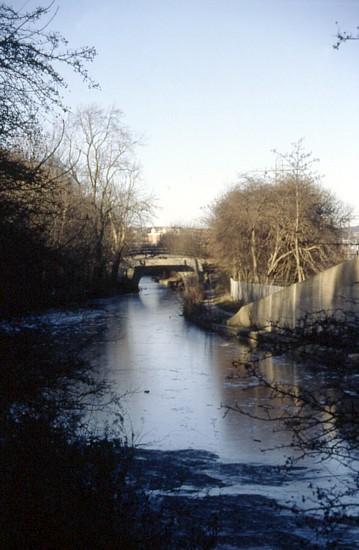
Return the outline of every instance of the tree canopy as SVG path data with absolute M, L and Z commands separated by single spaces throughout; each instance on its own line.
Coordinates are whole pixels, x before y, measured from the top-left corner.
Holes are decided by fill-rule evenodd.
M 312 170 L 313 158 L 303 151 L 302 143 L 297 143 L 290 155 L 280 155 L 281 168 L 273 171 L 270 176 L 256 177 L 245 176 L 235 185 L 212 205 L 209 218 L 209 226 L 211 230 L 211 243 L 214 256 L 219 258 L 227 270 L 236 278 L 250 282 L 289 284 L 299 281 L 343 259 L 342 229 L 348 221 L 348 214 L 338 200 L 328 191 L 321 186 L 318 178 Z

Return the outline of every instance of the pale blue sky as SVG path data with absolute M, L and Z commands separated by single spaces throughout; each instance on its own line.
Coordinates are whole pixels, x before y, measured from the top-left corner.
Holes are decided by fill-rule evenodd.
M 59 13 L 51 26 L 69 38 L 71 46 L 94 45 L 99 53 L 89 71 L 102 87 L 101 92 L 89 91 L 70 74 L 71 94 L 66 98 L 71 107 L 95 102 L 104 106 L 115 105 L 125 112 L 125 123 L 143 137 L 144 145 L 139 151 L 146 186 L 159 198 L 158 224 L 198 221 L 202 214 L 201 207 L 205 206 L 236 180 L 238 172 L 267 168 L 273 164 L 272 148 L 287 152 L 291 143 L 303 137 L 307 148 L 320 160 L 319 171 L 325 175 L 324 184 L 359 211 L 359 42 L 345 43 L 338 52 L 333 49 L 337 20 L 342 29 L 353 30 L 359 23 L 359 0 L 104 0 L 100 3 L 93 0 L 58 0 Z M 11 1 L 14 7 L 31 8 L 40 1 Z

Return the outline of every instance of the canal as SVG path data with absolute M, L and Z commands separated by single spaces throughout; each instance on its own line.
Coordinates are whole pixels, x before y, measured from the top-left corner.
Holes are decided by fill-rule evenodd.
M 258 420 L 265 408 L 270 406 L 273 416 L 279 416 L 288 402 L 273 398 L 270 390 L 259 384 L 257 379 L 244 376 L 245 371 L 232 363 L 241 358 L 245 358 L 250 350 L 248 343 L 225 339 L 215 333 L 198 328 L 183 317 L 180 295 L 156 283 L 149 278 L 143 278 L 140 283 L 140 292 L 95 300 L 82 307 L 49 312 L 24 318 L 19 326 L 37 327 L 44 324 L 67 353 L 72 349 L 89 363 L 98 381 L 108 381 L 108 391 L 104 398 L 108 406 L 99 406 L 96 395 L 87 399 L 86 415 L 87 433 L 125 438 L 137 447 L 135 463 L 141 483 L 152 493 L 181 500 L 188 507 L 196 507 L 195 497 L 201 499 L 201 514 L 205 520 L 213 506 L 217 514 L 218 506 L 230 507 L 233 526 L 224 529 L 224 537 L 232 528 L 233 541 L 241 536 L 234 511 L 248 511 L 247 529 L 250 533 L 254 514 L 267 509 L 268 517 L 260 527 L 259 538 L 270 531 L 273 540 L 277 540 L 279 529 L 291 534 L 294 528 L 299 539 L 311 537 L 311 531 L 295 527 L 289 514 L 293 505 L 310 509 L 315 501 L 312 497 L 318 487 L 325 489 L 350 483 L 352 473 L 348 464 L 316 454 L 299 461 L 289 471 L 285 466 L 287 461 L 298 457 L 291 446 L 292 434 L 275 423 Z M 316 391 L 335 382 L 332 371 L 300 363 L 283 355 L 262 359 L 260 369 L 267 379 Z M 237 406 L 251 414 L 247 415 L 227 410 L 226 406 Z M 358 374 L 351 372 L 348 379 L 348 387 L 354 387 Z M 280 516 L 272 510 L 273 502 L 282 507 Z M 223 526 L 227 520 L 227 514 L 223 511 Z M 348 531 L 347 535 L 352 543 L 354 535 Z M 119 396 L 119 402 L 113 400 L 114 395 Z M 271 530 L 274 521 L 279 524 Z
M 252 388 L 248 386 L 248 380 L 237 376 L 237 371 L 231 363 L 247 352 L 247 345 L 224 339 L 215 333 L 207 332 L 187 321 L 182 315 L 182 305 L 178 295 L 147 278 L 142 278 L 139 294 L 127 295 L 95 302 L 103 316 L 100 324 L 103 328 L 93 339 L 87 351 L 87 356 L 100 371 L 102 377 L 110 381 L 115 392 L 124 396 L 122 400 L 128 428 L 133 431 L 137 442 L 150 448 L 173 450 L 192 448 L 214 452 L 224 460 L 272 462 L 283 458 L 283 452 L 265 452 L 269 447 L 290 444 L 290 436 L 287 432 L 273 433 L 273 426 L 237 413 L 225 414 L 225 405 L 240 404 L 254 411 L 269 399 L 268 393 L 254 383 Z M 267 358 L 265 368 L 269 376 L 292 383 L 300 381 L 306 375 L 296 364 Z
M 121 409 L 111 406 L 100 412 L 96 405 L 87 418 L 93 431 L 100 433 L 120 417 L 122 434 L 141 448 L 163 451 L 177 451 L 187 449 L 206 451 L 217 455 L 222 463 L 252 464 L 267 466 L 283 466 L 288 458 L 297 456 L 290 447 L 291 434 L 276 425 L 233 412 L 226 414 L 226 405 L 238 405 L 254 414 L 260 414 L 263 406 L 270 405 L 275 413 L 280 413 L 284 404 L 271 398 L 270 393 L 253 380 L 238 376 L 238 370 L 231 363 L 248 352 L 247 344 L 225 339 L 217 334 L 205 331 L 189 322 L 183 317 L 180 297 L 174 292 L 157 284 L 149 278 L 143 278 L 140 283 L 140 292 L 97 300 L 79 310 L 47 313 L 42 319 L 60 333 L 70 331 L 72 340 L 82 342 L 83 354 L 93 365 L 100 379 L 110 382 L 111 391 L 121 396 Z M 289 483 L 260 484 L 253 476 L 253 484 L 247 479 L 237 490 L 274 496 L 281 502 L 301 501 L 303 495 L 311 494 L 307 487 L 313 480 L 323 486 L 345 477 L 348 473 L 346 467 L 335 461 L 306 458 L 298 463 L 302 471 Z M 328 375 L 306 367 L 284 357 L 267 358 L 260 367 L 269 379 L 303 386 L 313 389 L 320 386 Z

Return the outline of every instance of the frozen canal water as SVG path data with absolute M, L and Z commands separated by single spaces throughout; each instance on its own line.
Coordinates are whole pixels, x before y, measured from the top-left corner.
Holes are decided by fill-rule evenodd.
M 142 279 L 140 292 L 99 300 L 76 310 L 54 311 L 24 320 L 29 325 L 44 322 L 61 341 L 62 336 L 75 347 L 81 347 L 83 355 L 93 364 L 100 378 L 109 381 L 111 389 L 120 396 L 126 435 L 133 433 L 135 442 L 140 448 L 136 456 L 136 467 L 143 484 L 154 494 L 184 500 L 187 506 L 197 506 L 192 497 L 203 500 L 203 511 L 200 506 L 198 512 L 204 516 L 222 506 L 224 525 L 230 511 L 247 510 L 247 523 L 242 534 L 250 532 L 254 543 L 252 521 L 265 510 L 267 515 L 257 538 L 262 541 L 264 531 L 271 533 L 268 540 L 277 540 L 279 531 L 284 530 L 289 536 L 295 528 L 287 508 L 281 508 L 281 517 L 272 508 L 272 501 L 286 506 L 296 504 L 302 508 L 311 507 L 312 486 L 328 487 L 349 479 L 348 467 L 333 460 L 322 461 L 308 457 L 288 472 L 284 466 L 286 459 L 296 457 L 290 446 L 291 434 L 273 424 L 234 412 L 227 414 L 225 406 L 236 404 L 255 415 L 260 413 L 262 406 L 270 405 L 275 415 L 282 411 L 283 402 L 272 398 L 269 391 L 254 381 L 240 376 L 233 362 L 248 352 L 247 345 L 224 339 L 216 334 L 205 331 L 184 320 L 179 295 L 147 279 Z M 330 371 L 298 364 L 284 357 L 263 359 L 261 370 L 269 379 L 303 386 L 313 391 L 330 380 Z M 106 422 L 110 426 L 116 418 L 116 407 L 100 412 L 95 405 L 88 417 L 92 429 L 102 432 Z M 224 532 L 224 539 L 231 530 L 236 545 L 241 534 L 235 520 Z M 303 536 L 307 540 L 309 535 L 299 528 L 295 534 L 299 547 Z M 351 548 L 355 548 L 353 535 L 348 531 Z

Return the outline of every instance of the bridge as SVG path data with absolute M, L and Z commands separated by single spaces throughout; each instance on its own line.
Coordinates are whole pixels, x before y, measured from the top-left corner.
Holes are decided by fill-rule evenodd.
M 166 272 L 181 272 L 179 273 L 192 272 L 200 279 L 203 267 L 206 262 L 204 259 L 175 254 L 167 254 L 156 251 L 156 253 L 151 252 L 151 254 L 145 253 L 128 256 L 126 258 L 126 266 L 121 270 L 120 280 L 124 285 L 137 291 L 140 279 L 145 276 L 159 276 Z

